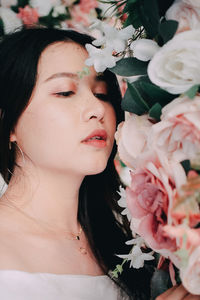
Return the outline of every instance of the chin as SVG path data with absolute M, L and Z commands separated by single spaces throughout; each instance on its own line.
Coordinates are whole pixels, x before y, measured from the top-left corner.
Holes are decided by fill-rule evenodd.
M 104 171 L 107 165 L 107 160 L 105 163 L 101 163 L 97 162 L 99 163 L 90 167 L 92 168 L 88 168 L 88 167 L 87 165 L 87 170 L 85 174 L 86 175 L 95 175 L 100 173 Z

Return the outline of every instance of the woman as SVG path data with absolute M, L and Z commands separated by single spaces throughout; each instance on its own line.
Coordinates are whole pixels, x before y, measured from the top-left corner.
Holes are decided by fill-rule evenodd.
M 95 300 L 102 299 L 149 299 L 150 290 L 148 268 L 144 271 L 125 270 L 116 285 L 109 277 L 110 271 L 114 269 L 119 260 L 115 254 L 127 252 L 125 244 L 129 234 L 118 220 L 120 219 L 116 203 L 119 181 L 113 165 L 113 158 L 116 152 L 114 137 L 116 127 L 123 117 L 120 107 L 120 92 L 114 75 L 108 71 L 98 75 L 92 67 L 87 74 L 83 72 L 87 53 L 83 45 L 92 41 L 90 37 L 75 32 L 41 28 L 20 31 L 4 38 L 0 45 L 0 97 L 1 116 L 0 139 L 0 171 L 9 186 L 0 201 L 0 294 L 3 299 L 46 299 L 50 300 L 79 299 Z

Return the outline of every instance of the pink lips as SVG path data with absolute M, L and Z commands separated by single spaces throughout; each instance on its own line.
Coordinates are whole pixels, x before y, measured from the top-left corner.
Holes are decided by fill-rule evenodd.
M 105 130 L 96 130 L 94 131 L 83 140 L 82 143 L 93 146 L 99 148 L 104 148 L 106 146 L 107 134 Z

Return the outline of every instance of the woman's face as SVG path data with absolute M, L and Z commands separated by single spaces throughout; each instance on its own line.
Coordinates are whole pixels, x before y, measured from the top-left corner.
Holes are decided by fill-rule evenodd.
M 115 128 L 116 130 L 116 119 L 115 112 L 107 97 L 107 86 L 103 79 L 97 77 L 97 73 L 91 67 L 89 75 L 85 75 L 81 78 L 80 73 L 84 67 L 84 62 L 88 55 L 85 49 L 73 42 L 60 42 L 48 46 L 43 52 L 39 61 L 37 82 L 28 106 L 19 119 L 11 139 L 16 141 L 23 151 L 37 167 L 57 171 L 67 172 L 84 175 L 96 174 L 104 170 L 113 147 Z

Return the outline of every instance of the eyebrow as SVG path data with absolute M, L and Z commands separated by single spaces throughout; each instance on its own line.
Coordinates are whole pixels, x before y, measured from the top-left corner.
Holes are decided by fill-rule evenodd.
M 53 74 L 44 81 L 45 82 L 47 82 L 54 79 L 61 78 L 71 78 L 77 80 L 79 80 L 80 79 L 78 74 L 74 73 L 66 72 L 59 72 L 61 73 L 57 73 Z M 95 81 L 101 81 L 106 82 L 105 76 L 102 74 L 100 74 L 95 77 Z

